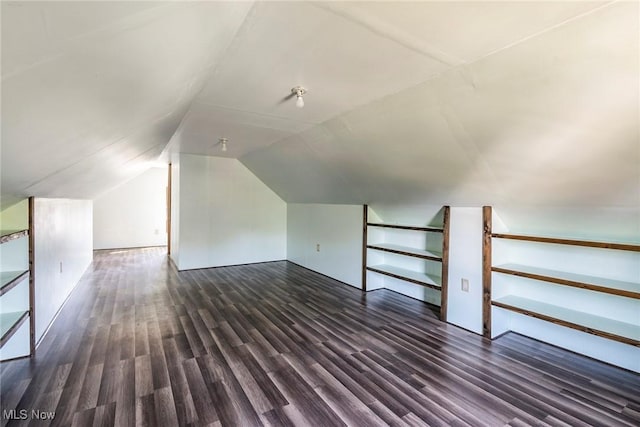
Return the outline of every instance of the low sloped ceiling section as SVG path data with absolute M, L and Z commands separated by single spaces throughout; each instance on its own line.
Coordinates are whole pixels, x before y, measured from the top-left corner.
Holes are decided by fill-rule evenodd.
M 132 2 L 2 2 L 2 204 L 6 204 L 15 196 L 31 195 L 49 197 L 91 198 L 144 170 L 148 162 L 156 159 L 175 131 L 193 99 L 226 50 L 251 6 L 248 2 Z
M 640 202 L 639 67 L 638 2 L 623 2 L 603 7 L 465 65 L 456 67 L 429 81 L 345 113 L 303 133 L 241 157 L 242 162 L 289 202 L 344 203 L 416 203 L 474 206 L 492 204 L 509 216 L 509 207 L 518 206 L 512 217 L 521 221 L 523 209 L 552 209 L 614 207 L 624 210 L 632 228 L 637 228 Z

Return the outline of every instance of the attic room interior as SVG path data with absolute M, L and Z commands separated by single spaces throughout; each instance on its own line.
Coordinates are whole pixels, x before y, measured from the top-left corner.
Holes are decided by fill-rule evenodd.
M 528 426 L 636 426 L 640 424 L 640 2 L 622 1 L 373 1 L 1 1 L 1 11 L 0 388 L 1 425 L 128 426 L 383 426 Z

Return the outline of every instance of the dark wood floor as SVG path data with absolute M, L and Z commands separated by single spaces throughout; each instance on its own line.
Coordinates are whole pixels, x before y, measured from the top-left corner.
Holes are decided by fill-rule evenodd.
M 0 363 L 2 409 L 56 411 L 52 425 L 102 426 L 259 425 L 336 426 L 415 425 L 496 426 L 503 425 L 640 426 L 640 376 L 511 333 L 491 343 L 479 336 L 438 321 L 427 305 L 384 289 L 367 294 L 287 262 L 270 263 L 177 273 L 169 264 L 161 248 L 96 253 L 93 264 L 39 348 L 37 359 Z M 29 420 L 7 422 L 11 425 L 29 424 Z

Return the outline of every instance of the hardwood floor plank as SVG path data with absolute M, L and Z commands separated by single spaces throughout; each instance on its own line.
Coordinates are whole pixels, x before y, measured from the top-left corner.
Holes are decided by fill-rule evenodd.
M 134 356 L 136 357 L 150 354 L 149 343 L 149 334 L 147 330 L 147 320 L 150 316 L 146 315 L 141 317 L 143 318 L 136 319 L 134 345 L 135 351 Z
M 209 387 L 213 401 L 220 418 L 221 424 L 226 426 L 243 425 L 254 425 L 256 426 L 263 425 L 259 418 L 253 409 L 247 404 L 246 397 L 241 400 L 236 400 L 234 396 L 237 388 L 232 387 L 228 389 L 222 381 L 210 385 Z
M 369 359 L 369 364 L 373 369 L 366 373 L 376 384 L 388 392 L 395 396 L 398 401 L 412 413 L 418 416 L 429 425 L 436 426 L 441 426 L 450 425 L 456 418 L 450 411 L 443 407 L 439 407 L 422 395 L 412 387 L 396 377 L 382 366 L 378 365 L 373 361 Z
M 401 418 L 410 413 L 410 409 L 405 406 L 401 401 L 401 396 L 395 396 L 386 389 L 386 384 L 377 377 L 374 373 L 367 371 L 362 375 L 361 384 L 374 398 L 386 407 L 397 416 Z
M 115 414 L 116 425 L 135 425 L 135 402 L 136 398 L 135 393 L 135 359 L 131 358 L 126 360 L 122 360 L 118 368 L 120 372 L 121 378 L 116 396 L 116 416 Z
M 379 401 L 375 401 L 367 405 L 378 417 L 384 421 L 387 425 L 395 427 L 403 427 L 408 425 L 403 419 L 399 417 L 385 405 Z
M 310 425 L 314 425 L 345 426 L 346 425 L 316 393 L 311 386 L 291 367 L 278 370 L 272 374 L 274 381 L 278 386 L 288 401 L 292 402 L 295 407 L 305 418 Z
M 95 414 L 96 408 L 93 408 L 82 411 L 76 412 L 74 415 L 71 426 L 74 427 L 84 427 L 93 425 L 94 421 Z
M 439 321 L 434 307 L 385 289 L 366 293 L 285 261 L 178 272 L 159 247 L 119 251 L 97 251 L 91 266 L 43 340 L 34 359 L 0 363 L 0 397 L 3 409 L 56 411 L 50 425 L 185 426 L 375 426 L 379 425 L 408 426 L 444 425 L 451 426 L 640 426 L 640 376 L 510 332 L 494 342 Z M 1 420 L 1 425 L 48 425 L 34 420 Z
M 244 344 L 236 349 L 237 357 L 239 357 L 247 371 L 248 375 L 254 380 L 257 386 L 269 402 L 269 406 L 273 409 L 287 405 L 289 403 L 266 373 L 258 363 L 252 354 Z M 261 412 L 268 412 L 266 411 L 258 411 Z
M 154 389 L 151 356 L 147 355 L 143 355 L 141 356 L 135 357 L 134 364 L 135 368 L 135 396 L 140 397 L 150 395 L 153 393 Z
M 54 371 L 48 384 L 45 389 L 46 392 L 51 392 L 61 390 L 63 389 L 68 377 L 72 367 L 71 363 L 67 364 L 58 364 Z
M 183 369 L 181 361 L 176 359 L 175 363 L 168 363 L 170 382 L 170 389 L 173 396 L 172 400 L 175 406 L 175 410 L 178 420 L 179 425 L 191 424 L 197 420 L 197 414 L 193 400 Z M 164 342 L 174 343 L 174 341 L 168 339 Z
M 293 427 L 297 424 L 289 418 L 284 410 L 280 408 L 275 408 L 262 414 L 262 416 L 265 421 L 265 425 L 276 427 Z
M 311 366 L 323 380 L 326 385 L 316 389 L 318 393 L 334 412 L 348 425 L 385 426 L 385 422 L 372 411 L 365 403 L 360 400 L 324 368 L 318 364 Z
M 155 409 L 154 397 L 153 393 L 148 395 L 140 396 L 136 398 L 135 417 L 135 427 L 154 427 L 160 424 L 156 418 Z M 160 420 L 163 422 L 166 420 Z
M 116 402 L 112 402 L 102 406 L 98 406 L 95 411 L 93 423 L 93 427 L 111 427 L 116 425 L 115 420 Z
M 198 420 L 203 423 L 207 424 L 218 420 L 219 418 L 212 401 L 211 400 L 208 389 L 206 385 L 199 366 L 195 359 L 188 359 L 183 362 L 183 367 L 191 396 L 193 400 L 195 409 L 198 415 Z
M 103 364 L 96 364 L 88 367 L 82 386 L 82 389 L 79 395 L 77 406 L 77 410 L 82 410 L 94 408 L 98 405 L 98 398 L 103 375 Z
M 116 402 L 118 392 L 120 387 L 120 383 L 123 379 L 122 372 L 118 365 L 109 369 L 103 368 L 103 373 L 101 377 L 100 387 L 98 392 L 97 405 L 101 406 Z
M 163 420 L 160 422 L 173 426 L 180 425 L 178 419 L 176 407 L 170 387 L 163 387 L 154 391 L 153 403 L 154 401 L 154 412 L 156 420 Z

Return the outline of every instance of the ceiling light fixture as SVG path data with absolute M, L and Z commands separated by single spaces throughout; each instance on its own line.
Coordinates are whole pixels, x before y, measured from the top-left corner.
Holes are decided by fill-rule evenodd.
M 220 138 L 219 141 L 219 143 L 221 146 L 222 151 L 225 152 L 227 151 L 227 145 L 228 139 L 226 138 Z
M 306 89 L 300 86 L 297 86 L 293 88 L 292 87 L 291 91 L 296 97 L 296 107 L 301 108 L 305 107 L 304 106 L 304 102 L 303 95 L 307 92 Z

